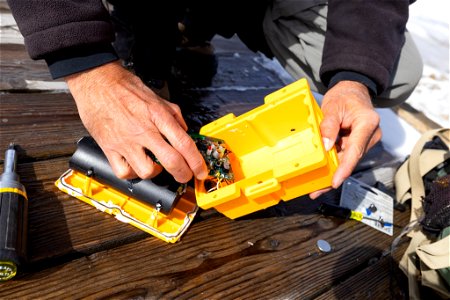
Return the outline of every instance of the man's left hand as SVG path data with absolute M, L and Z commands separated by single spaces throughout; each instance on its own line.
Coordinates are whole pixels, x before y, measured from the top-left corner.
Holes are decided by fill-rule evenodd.
M 334 175 L 332 182 L 332 188 L 337 188 L 342 184 L 345 179 L 349 177 L 359 161 L 367 151 L 381 139 L 381 130 L 379 126 L 380 118 L 372 105 L 370 96 L 367 87 L 358 82 L 350 81 L 341 81 L 329 90 L 324 96 L 321 109 L 324 115 L 324 118 L 320 126 L 324 144 L 326 151 L 330 150 L 335 143 L 336 145 L 340 164 Z M 313 200 L 330 189 L 326 189 L 311 193 L 310 196 Z

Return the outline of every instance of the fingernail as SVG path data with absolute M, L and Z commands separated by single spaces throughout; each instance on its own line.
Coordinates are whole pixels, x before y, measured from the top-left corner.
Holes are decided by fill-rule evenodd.
M 330 151 L 333 145 L 332 146 L 331 140 L 325 137 L 322 138 L 325 149 L 327 152 Z
M 208 174 L 207 172 L 203 171 L 202 171 L 196 176 L 198 180 L 203 180 L 207 178 Z

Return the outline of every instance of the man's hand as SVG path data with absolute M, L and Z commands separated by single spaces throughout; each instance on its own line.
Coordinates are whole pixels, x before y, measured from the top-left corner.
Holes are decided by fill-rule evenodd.
M 184 183 L 190 180 L 193 175 L 202 180 L 208 175 L 205 163 L 195 144 L 186 132 L 187 126 L 182 116 L 178 106 L 161 98 L 144 85 L 140 79 L 125 69 L 118 62 L 114 62 L 66 77 L 69 88 L 76 102 L 79 113 L 84 125 L 102 149 L 109 161 L 115 174 L 120 178 L 126 179 L 155 177 L 161 170 L 161 166 L 153 162 L 146 153 L 146 149 L 150 150 L 158 159 L 166 170 L 173 175 L 177 181 Z
M 327 151 L 336 143 L 340 164 L 334 175 L 332 182 L 332 188 L 338 188 L 347 177 L 349 177 L 359 161 L 365 153 L 381 139 L 381 130 L 379 127 L 380 118 L 372 106 L 370 96 L 367 87 L 360 83 L 352 81 L 341 81 L 328 91 L 324 96 L 322 104 L 322 110 L 324 118 L 320 126 L 324 144 Z M 310 196 L 313 200 L 330 189 L 326 189 L 311 193 Z

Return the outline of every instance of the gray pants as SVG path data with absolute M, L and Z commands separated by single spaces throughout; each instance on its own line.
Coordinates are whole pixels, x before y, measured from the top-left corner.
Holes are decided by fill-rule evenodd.
M 326 32 L 328 7 L 325 0 L 306 0 L 302 1 L 274 0 L 273 6 L 268 9 L 265 16 L 263 27 L 267 42 L 273 53 L 280 63 L 295 79 L 306 78 L 313 91 L 323 94 L 328 90 L 321 82 L 319 75 Z M 389 107 L 402 103 L 410 96 L 421 77 L 423 66 L 421 57 L 409 33 L 407 31 L 405 35 L 406 40 L 393 73 L 389 88 L 372 101 L 376 107 Z

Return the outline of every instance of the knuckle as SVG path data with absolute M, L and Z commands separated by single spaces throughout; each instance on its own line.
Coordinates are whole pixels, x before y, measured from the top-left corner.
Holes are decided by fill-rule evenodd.
M 323 119 L 320 124 L 319 126 L 321 130 L 322 131 L 323 131 L 329 128 L 330 126 L 330 124 L 328 123 L 330 123 L 328 119 Z
M 131 172 L 130 168 L 122 167 L 114 168 L 114 172 L 117 177 L 121 179 L 131 179 L 132 175 L 132 170 Z
M 161 105 L 156 104 L 150 107 L 149 105 L 148 110 L 148 114 L 150 117 L 151 122 L 157 125 L 158 124 L 162 124 L 165 116 L 167 112 L 166 111 Z
M 165 154 L 163 166 L 171 173 L 175 172 L 182 169 L 182 163 L 180 162 L 181 158 L 179 154 L 177 153 L 172 152 L 168 152 Z
M 192 170 L 194 174 L 201 174 L 205 168 L 205 164 L 202 158 L 198 160 L 197 159 L 190 163 L 191 170 Z
M 320 127 L 323 128 L 331 128 L 337 126 L 339 126 L 340 122 L 339 121 L 336 117 L 337 116 L 331 115 L 324 115 L 324 118 L 320 124 Z
M 204 162 L 202 158 L 198 158 L 200 159 L 196 159 L 191 162 L 191 166 L 193 171 L 196 173 L 202 170 L 204 165 Z
M 364 123 L 373 128 L 378 128 L 380 124 L 380 117 L 378 113 L 372 110 L 367 114 L 365 116 L 363 119 L 364 119 Z
M 181 108 L 177 104 L 169 102 L 169 105 L 175 112 L 180 113 L 181 113 Z
M 355 147 L 355 151 L 356 157 L 358 160 L 362 158 L 364 155 L 365 151 L 365 147 L 361 145 L 356 145 Z
M 141 178 L 144 179 L 150 178 L 153 177 L 154 173 L 154 169 L 153 166 L 148 166 L 150 165 L 143 167 L 138 171 L 136 170 L 137 175 Z
M 371 119 L 373 124 L 377 127 L 379 126 L 380 122 L 380 116 L 375 112 L 373 112 Z
M 196 146 L 193 140 L 186 134 L 185 134 L 177 140 L 177 142 L 179 149 L 185 150 L 190 149 Z
M 375 132 L 372 137 L 373 142 L 376 143 L 381 140 L 382 136 L 382 131 L 379 127 Z
M 319 127 L 320 127 L 320 132 L 325 136 L 332 139 L 335 139 L 340 129 L 340 124 L 336 119 L 330 118 L 325 118 L 321 123 Z
M 180 175 L 175 177 L 178 182 L 183 183 L 187 183 L 192 177 L 192 173 L 190 172 L 185 173 L 187 174 L 180 174 Z
M 187 182 L 191 179 L 192 175 L 192 173 L 189 169 L 184 162 L 184 160 L 178 154 L 174 153 L 175 154 L 170 154 L 166 155 L 164 162 L 164 166 L 167 171 L 172 174 L 177 181 L 183 183 Z

